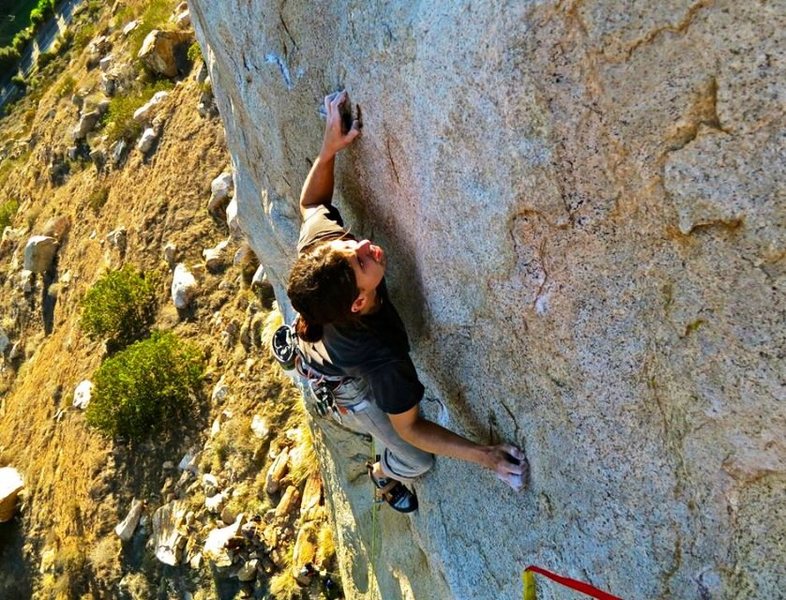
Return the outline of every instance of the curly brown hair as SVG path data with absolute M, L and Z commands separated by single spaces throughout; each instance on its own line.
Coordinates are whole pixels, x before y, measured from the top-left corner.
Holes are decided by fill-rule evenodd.
M 350 308 L 359 294 L 354 272 L 347 257 L 340 251 L 332 247 L 326 242 L 322 242 L 299 256 L 291 272 L 287 288 L 287 293 L 293 307 L 300 315 L 296 323 L 296 333 L 301 339 L 311 342 L 318 341 L 323 337 L 323 325 L 351 322 L 355 317 Z

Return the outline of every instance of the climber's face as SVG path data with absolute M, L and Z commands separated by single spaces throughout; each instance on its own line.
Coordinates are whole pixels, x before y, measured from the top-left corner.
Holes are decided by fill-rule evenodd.
M 333 248 L 345 256 L 349 262 L 354 272 L 359 295 L 352 307 L 352 311 L 361 314 L 365 314 L 372 311 L 376 306 L 376 291 L 385 274 L 386 256 L 382 248 L 373 244 L 368 240 L 357 241 L 350 239 L 341 239 L 328 242 Z

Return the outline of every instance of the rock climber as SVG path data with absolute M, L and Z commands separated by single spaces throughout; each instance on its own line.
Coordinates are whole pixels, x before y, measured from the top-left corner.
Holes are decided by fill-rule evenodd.
M 417 508 L 417 497 L 406 485 L 432 468 L 435 454 L 464 460 L 486 467 L 515 489 L 520 489 L 527 477 L 528 466 L 524 453 L 512 444 L 479 445 L 423 417 L 419 407 L 425 393 L 409 355 L 409 341 L 403 323 L 389 297 L 384 277 L 388 257 L 382 248 L 365 239 L 357 239 L 346 231 L 339 210 L 332 204 L 335 156 L 361 135 L 360 119 L 353 119 L 346 91 L 325 97 L 326 125 L 321 149 L 304 183 L 300 198 L 300 210 L 303 221 L 297 246 L 298 256 L 289 279 L 287 293 L 298 316 L 294 329 L 298 369 L 307 379 L 322 413 L 332 413 L 347 427 L 371 435 L 381 451 L 376 462 L 367 465 L 368 472 L 380 495 L 396 510 L 409 513 Z

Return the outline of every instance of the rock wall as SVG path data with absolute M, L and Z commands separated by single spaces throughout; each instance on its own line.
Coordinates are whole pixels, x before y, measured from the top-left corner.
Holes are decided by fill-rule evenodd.
M 422 508 L 412 519 L 383 511 L 373 521 L 367 483 L 338 484 L 361 467 L 349 459 L 328 463 L 349 596 L 490 598 L 518 598 L 521 568 L 533 563 L 592 583 L 625 598 L 775 598 L 786 588 L 786 440 L 786 300 L 786 135 L 784 111 L 786 6 L 782 2 L 717 0 L 644 2 L 584 1 L 328 3 L 190 0 L 194 25 L 206 55 L 236 174 L 239 220 L 275 283 L 284 282 L 295 254 L 298 192 L 321 141 L 320 100 L 328 92 L 345 87 L 363 109 L 365 127 L 361 140 L 337 162 L 338 202 L 355 233 L 378 241 L 389 251 L 392 292 L 412 336 L 414 358 L 431 392 L 447 401 L 454 428 L 478 440 L 507 439 L 526 447 L 532 467 L 530 488 L 516 495 L 485 471 L 445 458 L 417 488 Z M 566 598 L 562 589 L 543 584 L 542 598 Z

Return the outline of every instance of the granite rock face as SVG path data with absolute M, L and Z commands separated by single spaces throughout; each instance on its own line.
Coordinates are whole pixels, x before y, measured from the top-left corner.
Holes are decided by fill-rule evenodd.
M 380 524 L 388 567 L 369 573 L 355 556 L 373 548 L 368 484 L 346 482 L 363 467 L 337 455 L 325 474 L 326 493 L 341 530 L 337 539 L 348 596 L 361 598 L 378 584 L 383 597 L 510 598 L 520 595 L 520 571 L 531 563 L 586 581 L 625 598 L 774 598 L 785 588 L 786 484 L 786 159 L 786 10 L 780 2 L 678 1 L 618 3 L 614 1 L 486 3 L 468 2 L 311 4 L 193 0 L 191 18 L 204 53 L 233 159 L 238 219 L 275 289 L 280 307 L 299 227 L 296 199 L 323 135 L 318 107 L 324 94 L 343 87 L 363 107 L 364 135 L 337 160 L 336 201 L 355 235 L 371 237 L 388 250 L 388 286 L 409 330 L 415 361 L 430 393 L 448 403 L 454 428 L 479 441 L 506 439 L 526 447 L 531 465 L 530 488 L 516 495 L 490 473 L 444 458 L 417 486 L 421 509 L 410 521 L 384 512 Z M 322 439 L 330 456 L 347 452 L 338 429 Z M 543 585 L 543 598 L 564 598 L 562 589 Z

